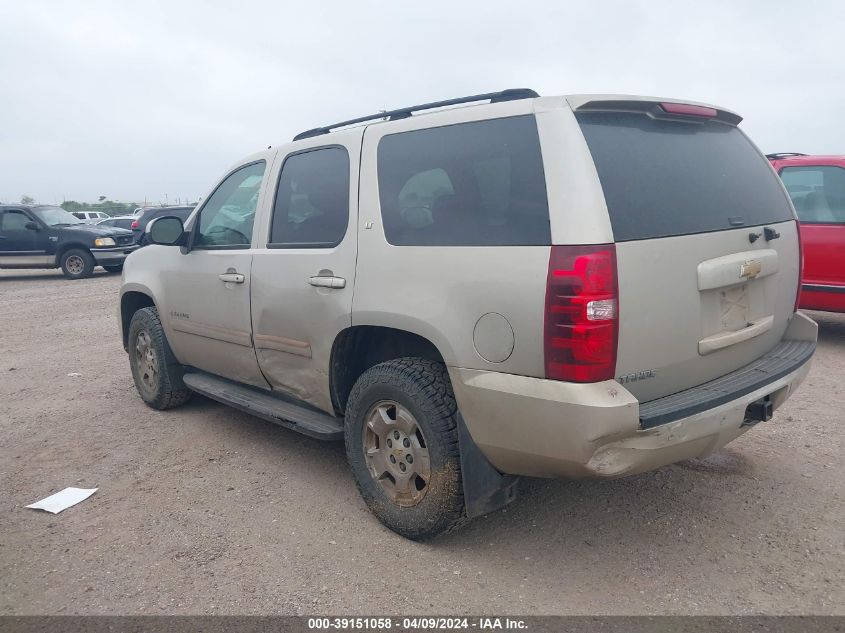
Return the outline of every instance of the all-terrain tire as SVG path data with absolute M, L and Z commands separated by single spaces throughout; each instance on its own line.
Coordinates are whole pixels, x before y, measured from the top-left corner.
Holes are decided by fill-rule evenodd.
M 146 307 L 135 312 L 130 323 L 128 337 L 128 348 L 131 372 L 138 393 L 147 405 L 155 409 L 164 410 L 180 406 L 189 400 L 192 392 L 186 387 L 182 379 L 185 371 L 177 361 L 166 339 L 156 307 Z
M 71 249 L 62 254 L 60 260 L 60 264 L 63 274 L 69 279 L 81 279 L 90 277 L 93 273 L 96 263 L 91 253 L 83 249 Z
M 348 399 L 345 418 L 345 442 L 347 458 L 361 494 L 368 507 L 385 526 L 404 537 L 415 540 L 425 540 L 453 530 L 466 521 L 462 482 L 457 427 L 457 405 L 446 368 L 444 364 L 420 358 L 401 358 L 376 365 L 362 374 L 356 382 Z M 423 437 L 430 469 L 429 481 L 423 486 L 425 493 L 421 500 L 402 504 L 391 497 L 391 492 L 374 476 L 365 453 L 365 424 L 383 403 L 395 403 L 405 413 L 410 413 Z M 387 457 L 397 454 L 402 461 L 401 445 L 399 454 L 394 448 Z M 411 442 L 422 445 L 422 438 Z

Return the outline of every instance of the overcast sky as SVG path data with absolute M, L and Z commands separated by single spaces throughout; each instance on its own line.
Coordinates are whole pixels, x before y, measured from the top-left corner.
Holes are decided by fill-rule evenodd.
M 159 202 L 203 196 L 223 171 L 242 156 L 285 141 L 304 129 L 389 108 L 510 87 L 530 87 L 544 95 L 613 92 L 669 96 L 720 104 L 745 116 L 742 126 L 764 151 L 845 153 L 845 50 L 842 46 L 844 0 L 660 2 L 649 0 L 579 2 L 483 1 L 302 2 L 234 0 L 223 2 L 60 2 L 0 0 L 0 200 L 9 202 L 28 194 L 45 204 L 70 199 L 92 201 L 101 194 L 122 201 Z

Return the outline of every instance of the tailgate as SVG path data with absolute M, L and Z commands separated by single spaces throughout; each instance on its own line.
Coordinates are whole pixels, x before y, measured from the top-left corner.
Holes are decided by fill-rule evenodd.
M 702 108 L 703 116 L 672 116 L 655 103 L 641 103 L 579 108 L 576 115 L 588 145 L 601 182 L 616 242 L 619 288 L 619 332 L 616 373 L 621 383 L 643 402 L 688 389 L 738 369 L 765 354 L 781 340 L 794 309 L 799 269 L 798 237 L 791 204 L 769 163 L 736 126 L 739 117 L 723 116 L 720 110 Z
M 668 238 L 617 243 L 619 285 L 620 325 L 616 372 L 620 381 L 641 401 L 668 395 L 700 384 L 746 365 L 771 349 L 781 340 L 793 311 L 798 280 L 797 264 L 799 256 L 794 221 L 769 225 L 782 235 L 768 244 L 762 239 L 749 245 L 749 229 Z M 756 276 L 741 276 L 757 271 Z

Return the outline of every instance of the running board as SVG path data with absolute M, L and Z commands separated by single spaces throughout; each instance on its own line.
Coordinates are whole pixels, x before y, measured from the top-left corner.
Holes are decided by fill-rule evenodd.
M 183 380 L 186 386 L 195 392 L 247 413 L 320 440 L 334 441 L 343 440 L 343 422 L 341 418 L 334 417 L 307 406 L 300 405 L 263 390 L 243 385 L 215 376 L 198 372 L 185 373 Z

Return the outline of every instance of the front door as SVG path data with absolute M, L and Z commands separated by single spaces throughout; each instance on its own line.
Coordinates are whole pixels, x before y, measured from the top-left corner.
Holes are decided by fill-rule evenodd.
M 54 257 L 47 254 L 47 242 L 46 231 L 22 209 L 8 209 L 0 213 L 0 266 L 17 267 L 21 268 L 29 266 L 35 267 L 46 266 L 54 261 Z
M 184 364 L 236 381 L 263 387 L 267 385 L 260 372 L 253 347 L 250 316 L 250 298 L 252 253 L 250 249 L 256 209 L 260 208 L 266 162 L 259 160 L 243 166 L 230 173 L 208 198 L 193 220 L 189 250 L 179 257 L 175 265 L 162 271 L 163 296 L 159 307 L 166 324 L 168 339 L 178 360 Z
M 273 388 L 308 402 L 328 412 L 332 412 L 328 371 L 333 343 L 338 333 L 350 326 L 357 246 L 357 188 L 361 130 L 332 135 L 333 145 L 312 148 L 288 154 L 274 171 L 271 182 L 276 185 L 271 222 L 264 229 L 260 248 L 253 251 L 252 316 L 255 347 L 262 372 Z
M 793 202 L 800 222 L 804 264 L 800 307 L 807 309 L 845 311 L 845 167 L 834 165 L 809 165 L 805 163 L 800 166 L 782 168 L 781 176 Z

